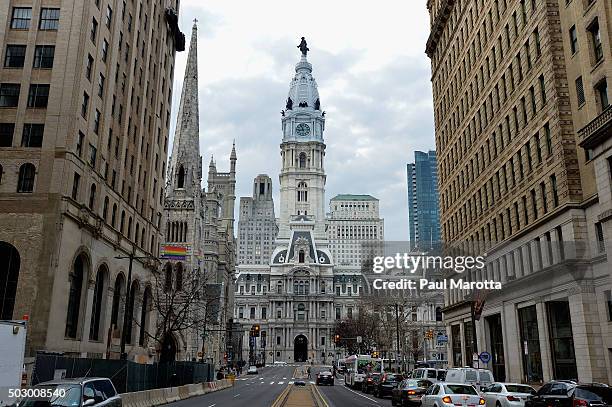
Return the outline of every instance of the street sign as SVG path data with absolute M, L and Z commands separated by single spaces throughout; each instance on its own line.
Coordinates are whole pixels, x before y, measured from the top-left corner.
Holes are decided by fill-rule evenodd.
M 357 343 L 362 343 L 362 336 L 357 336 L 356 339 Z
M 479 354 L 475 352 L 474 351 L 472 359 L 475 363 L 476 362 L 479 360 Z
M 480 353 L 479 358 L 483 363 L 487 364 L 489 363 L 491 359 L 491 354 L 488 352 L 484 351 Z
M 448 336 L 446 335 L 438 335 L 437 337 L 437 341 L 440 343 L 447 343 L 448 341 Z

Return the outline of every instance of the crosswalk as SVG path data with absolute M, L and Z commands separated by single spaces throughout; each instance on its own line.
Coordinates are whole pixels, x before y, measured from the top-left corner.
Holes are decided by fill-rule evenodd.
M 248 386 L 249 385 L 281 385 L 288 384 L 290 385 L 295 383 L 295 380 L 288 380 L 287 378 L 283 378 L 283 380 L 273 381 L 268 382 L 262 378 L 256 379 L 258 378 L 237 378 L 236 381 L 246 381 L 250 382 L 245 384 Z M 310 384 L 315 384 L 315 381 L 309 381 Z

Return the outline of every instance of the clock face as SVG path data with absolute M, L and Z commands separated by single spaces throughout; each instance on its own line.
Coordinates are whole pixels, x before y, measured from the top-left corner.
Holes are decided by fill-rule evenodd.
M 298 136 L 308 136 L 310 133 L 310 128 L 307 124 L 303 123 L 300 123 L 296 128 L 296 132 Z

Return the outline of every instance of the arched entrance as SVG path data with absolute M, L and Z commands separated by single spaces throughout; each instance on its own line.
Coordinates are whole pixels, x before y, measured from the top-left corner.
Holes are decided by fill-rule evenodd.
M 162 345 L 161 353 L 160 358 L 160 362 L 171 362 L 175 361 L 176 357 L 177 347 L 176 341 L 173 335 L 169 333 L 167 333 L 164 338 Z
M 15 247 L 8 243 L 0 241 L 0 320 L 9 320 L 13 319 L 13 312 L 15 304 L 20 265 L 20 255 Z
M 294 362 L 305 362 L 307 359 L 308 342 L 307 338 L 303 335 L 298 335 L 294 341 Z

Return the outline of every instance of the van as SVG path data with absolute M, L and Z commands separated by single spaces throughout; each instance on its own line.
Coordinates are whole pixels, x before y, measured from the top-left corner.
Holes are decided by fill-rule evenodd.
M 413 370 L 411 377 L 412 379 L 421 380 L 428 380 L 434 383 L 440 380 L 439 369 L 431 368 L 418 368 Z
M 481 389 L 495 381 L 492 372 L 486 369 L 466 368 L 451 368 L 447 370 L 445 381 L 451 383 L 456 383 L 471 384 L 477 389 Z

